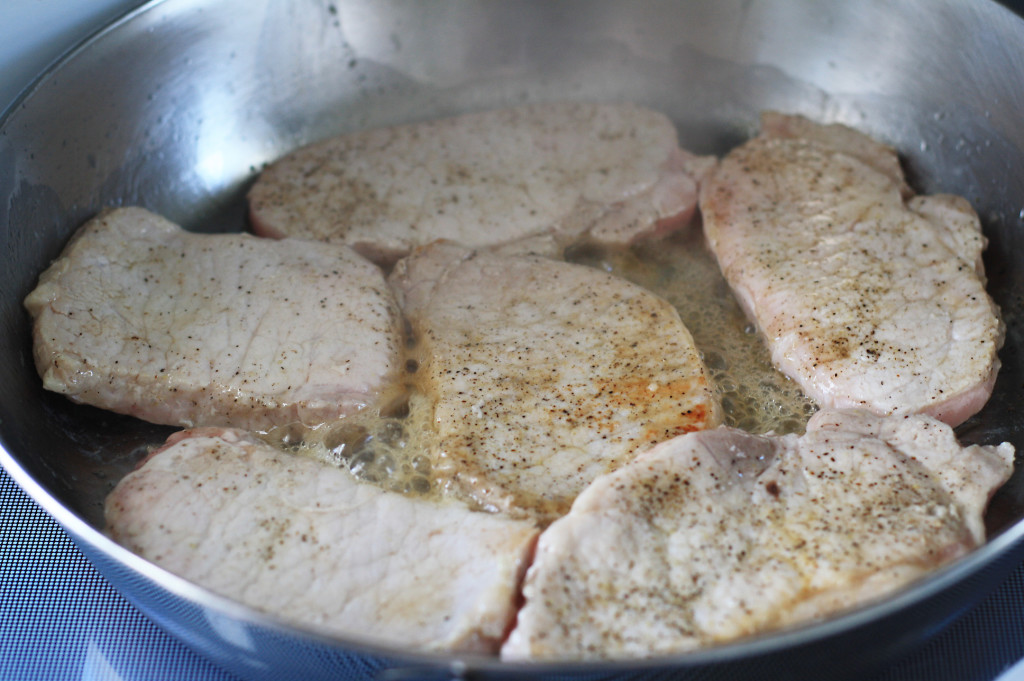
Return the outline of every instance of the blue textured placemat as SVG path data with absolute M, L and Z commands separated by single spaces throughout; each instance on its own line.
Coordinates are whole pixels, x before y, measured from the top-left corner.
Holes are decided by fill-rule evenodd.
M 213 667 L 168 636 L 117 593 L 89 563 L 58 524 L 40 508 L 0 468 L 0 678 L 23 681 L 39 679 L 81 679 L 85 681 L 145 680 L 236 681 L 235 677 Z
M 55 521 L 41 509 L 0 468 L 0 679 L 24 681 L 39 679 L 80 679 L 84 681 L 239 681 L 235 677 L 212 666 L 158 628 L 116 592 L 91 565 Z M 871 681 L 991 681 L 1024 655 L 1024 566 L 1020 567 L 983 603 L 952 624 L 929 643 Z

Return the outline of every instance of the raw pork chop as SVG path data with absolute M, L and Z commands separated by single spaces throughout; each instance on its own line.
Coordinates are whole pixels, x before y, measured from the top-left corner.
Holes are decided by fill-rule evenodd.
M 549 520 L 566 512 L 575 496 L 594 478 L 631 460 L 636 450 L 682 433 L 717 425 L 721 413 L 693 339 L 669 303 L 635 285 L 595 269 L 531 256 L 501 257 L 440 242 L 420 250 L 399 263 L 391 279 L 420 345 L 419 386 L 432 403 L 436 437 L 434 470 L 453 489 L 470 496 L 485 507 Z
M 259 429 L 296 421 L 314 423 L 387 403 L 399 370 L 401 343 L 400 314 L 380 270 L 347 247 L 292 240 L 265 240 L 243 235 L 202 235 L 189 233 L 162 218 L 136 207 L 107 212 L 83 227 L 24 302 L 34 318 L 35 361 L 46 388 L 66 394 L 71 399 L 156 422 L 179 425 L 229 425 Z
M 296 236 L 347 243 L 374 260 L 387 263 L 430 241 L 444 237 L 474 248 L 553 233 L 556 247 L 587 233 L 590 240 L 617 245 L 660 235 L 689 223 L 697 202 L 697 182 L 715 161 L 691 155 L 679 148 L 674 125 L 662 114 L 626 104 L 549 103 L 530 105 L 345 135 L 308 146 L 278 160 L 264 171 L 248 195 L 255 232 L 270 236 Z
M 702 189 L 701 204 L 707 238 L 728 281 L 767 339 L 776 366 L 799 383 L 807 394 L 825 407 L 863 407 L 879 413 L 928 413 L 955 426 L 978 411 L 990 396 L 999 365 L 997 353 L 1004 335 L 997 308 L 985 292 L 981 256 L 985 243 L 978 218 L 964 199 L 945 195 L 904 198 L 907 192 L 895 152 L 846 127 L 816 125 L 802 118 L 766 115 L 761 135 L 729 153 Z
M 1012 474 L 1013 446 L 960 448 L 949 426 L 923 415 L 879 417 L 862 410 L 817 412 L 803 436 L 755 436 L 727 427 L 677 437 L 638 456 L 633 463 L 597 480 L 579 496 L 569 515 L 553 523 L 542 535 L 524 586 L 526 603 L 503 650 L 503 659 L 620 658 L 676 653 L 806 621 L 879 598 L 972 549 L 984 540 L 983 511 L 992 492 Z
M 518 585 L 538 531 L 530 524 L 472 511 L 457 503 L 435 504 L 356 482 L 347 471 L 280 451 L 238 430 L 207 428 L 172 435 L 167 446 L 122 480 L 108 498 L 105 507 L 109 535 L 122 545 L 172 572 L 223 595 L 296 623 L 336 634 L 419 649 L 493 652 L 502 639 L 513 617 Z

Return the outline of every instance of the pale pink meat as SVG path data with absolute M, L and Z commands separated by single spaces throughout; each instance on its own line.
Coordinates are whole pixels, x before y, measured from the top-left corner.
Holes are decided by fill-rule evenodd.
M 842 610 L 878 600 L 980 545 L 984 540 L 983 512 L 991 495 L 1013 473 L 1013 445 L 960 447 L 948 425 L 923 415 L 879 417 L 862 410 L 817 412 L 803 436 L 756 436 L 726 427 L 679 436 L 638 456 L 635 461 L 598 479 L 576 499 L 571 511 L 543 532 L 524 584 L 525 605 L 501 654 L 507 660 L 628 658 L 676 654 L 833 615 Z
M 489 653 L 496 651 L 514 617 L 519 581 L 530 557 L 537 531 L 531 524 L 468 510 L 464 505 L 412 498 L 355 481 L 346 470 L 280 451 L 243 432 L 231 429 L 205 428 L 177 434 L 138 469 L 124 478 L 105 501 L 107 532 L 120 544 L 171 572 L 222 595 L 316 632 L 406 649 Z
M 729 153 L 702 188 L 701 207 L 707 239 L 734 292 L 767 341 L 775 364 L 823 407 L 861 407 L 880 413 L 928 413 L 955 426 L 983 407 L 994 388 L 1004 330 L 997 307 L 985 291 L 981 255 L 986 243 L 977 217 L 963 198 L 941 195 L 910 198 L 894 151 L 851 129 L 840 126 L 821 126 L 800 118 L 768 114 L 762 134 Z
M 24 301 L 32 316 L 35 360 L 45 387 L 80 402 L 168 425 L 230 425 L 260 430 L 299 421 L 309 425 L 366 410 L 387 409 L 396 398 L 401 366 L 401 316 L 380 270 L 343 244 L 328 245 L 291 239 L 277 241 L 236 234 L 194 234 L 141 208 L 123 208 L 104 213 L 81 228 L 59 258 L 41 275 L 38 287 Z
M 434 437 L 429 446 L 435 473 L 454 491 L 494 510 L 549 521 L 567 511 L 575 496 L 596 477 L 631 460 L 638 450 L 679 434 L 718 425 L 722 411 L 693 339 L 671 304 L 640 287 L 599 270 L 540 257 L 503 257 L 439 241 L 400 261 L 390 279 L 416 336 L 419 362 L 415 383 L 423 396 Z
M 662 114 L 629 104 L 558 103 L 534 104 L 388 128 L 351 133 L 307 146 L 283 157 L 265 169 L 249 193 L 252 224 L 257 233 L 269 236 L 291 236 L 345 243 L 378 262 L 391 263 L 415 247 L 443 237 L 473 248 L 527 242 L 526 251 L 541 246 L 553 255 L 577 239 L 619 245 L 662 236 L 688 223 L 695 212 L 699 181 L 715 160 L 692 155 L 679 148 L 674 125 Z

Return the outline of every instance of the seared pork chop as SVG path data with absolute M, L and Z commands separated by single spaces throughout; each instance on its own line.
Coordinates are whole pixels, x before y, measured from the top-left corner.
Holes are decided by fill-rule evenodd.
M 862 410 L 817 412 L 803 436 L 755 436 L 727 427 L 676 437 L 637 457 L 633 463 L 598 479 L 578 497 L 570 513 L 543 532 L 524 585 L 525 605 L 502 652 L 503 659 L 570 659 L 639 657 L 682 652 L 817 618 L 881 597 L 974 548 L 984 540 L 983 512 L 990 496 L 1012 473 L 1014 449 L 1011 445 L 961 448 L 949 426 L 923 415 L 879 417 Z
M 945 195 L 904 199 L 907 192 L 895 152 L 846 127 L 816 125 L 803 119 L 769 115 L 761 135 L 729 153 L 702 189 L 701 203 L 706 235 L 727 280 L 766 338 L 776 365 L 823 407 L 863 407 L 882 414 L 925 412 L 955 426 L 983 407 L 992 390 L 999 365 L 997 353 L 1004 335 L 997 307 L 985 292 L 981 256 L 985 243 L 977 217 L 965 200 Z
M 82 227 L 60 257 L 45 272 L 25 303 L 34 319 L 35 362 L 47 388 L 64 394 L 74 400 L 159 423 L 178 425 L 231 425 L 259 430 L 296 421 L 314 424 L 363 409 L 387 406 L 399 373 L 401 342 L 400 313 L 379 269 L 347 247 L 294 240 L 264 240 L 245 235 L 203 235 L 186 232 L 167 220 L 136 207 L 107 212 Z
M 457 502 L 441 504 L 415 499 L 356 482 L 347 471 L 277 450 L 239 430 L 207 428 L 172 435 L 167 445 L 121 481 L 105 502 L 107 532 L 118 543 L 176 574 L 220 594 L 301 625 L 344 636 L 420 650 L 495 652 L 513 616 L 518 584 L 538 532 L 531 524 L 471 511 Z
M 690 155 L 678 147 L 675 127 L 664 115 L 628 104 L 562 103 L 530 105 L 339 136 L 295 151 L 266 168 L 248 194 L 254 231 L 267 236 L 295 236 L 346 243 L 378 262 L 389 263 L 418 246 L 443 237 L 474 248 L 528 239 L 528 248 L 558 248 L 586 234 L 593 241 L 617 245 L 661 235 L 687 223 L 695 211 L 698 180 L 715 161 Z M 537 236 L 553 237 L 544 243 Z
M 697 349 L 674 308 L 664 300 L 631 283 L 595 269 L 539 257 L 502 257 L 441 242 L 422 248 L 398 264 L 390 279 L 419 342 L 418 385 L 432 406 L 437 441 L 432 446 L 435 472 L 447 485 L 488 508 L 550 520 L 566 512 L 575 496 L 594 478 L 629 461 L 637 450 L 676 435 L 717 425 L 721 413 Z

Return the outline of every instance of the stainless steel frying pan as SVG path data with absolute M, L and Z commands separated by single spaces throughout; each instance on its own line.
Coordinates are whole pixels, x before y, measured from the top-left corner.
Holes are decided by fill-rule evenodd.
M 755 0 L 515 2 L 386 0 L 166 0 L 146 5 L 88 42 L 42 78 L 0 121 L 0 445 L 0 463 L 71 535 L 107 578 L 160 625 L 215 662 L 245 678 L 338 678 L 375 673 L 383 677 L 513 677 L 525 672 L 585 679 L 645 672 L 683 678 L 855 678 L 914 645 L 982 597 L 1024 557 L 1024 471 L 994 497 L 987 519 L 992 541 L 981 549 L 887 601 L 822 623 L 684 656 L 629 663 L 515 666 L 484 658 L 426 655 L 305 632 L 201 590 L 122 550 L 102 535 L 101 499 L 150 444 L 161 441 L 171 430 L 69 403 L 43 391 L 31 361 L 29 324 L 20 302 L 75 228 L 106 205 L 139 204 L 196 230 L 237 230 L 245 228 L 243 193 L 262 165 L 299 144 L 342 131 L 415 120 L 533 100 L 565 99 L 630 100 L 664 111 L 678 124 L 683 145 L 701 153 L 721 153 L 750 134 L 760 109 L 773 108 L 852 125 L 899 147 L 914 186 L 922 192 L 947 191 L 967 195 L 983 217 L 990 244 L 986 260 L 992 293 L 1004 311 L 1008 329 L 1001 376 L 989 406 L 957 431 L 965 443 L 1010 441 L 1024 449 L 1024 296 L 1024 22 L 996 3 L 979 0 Z

